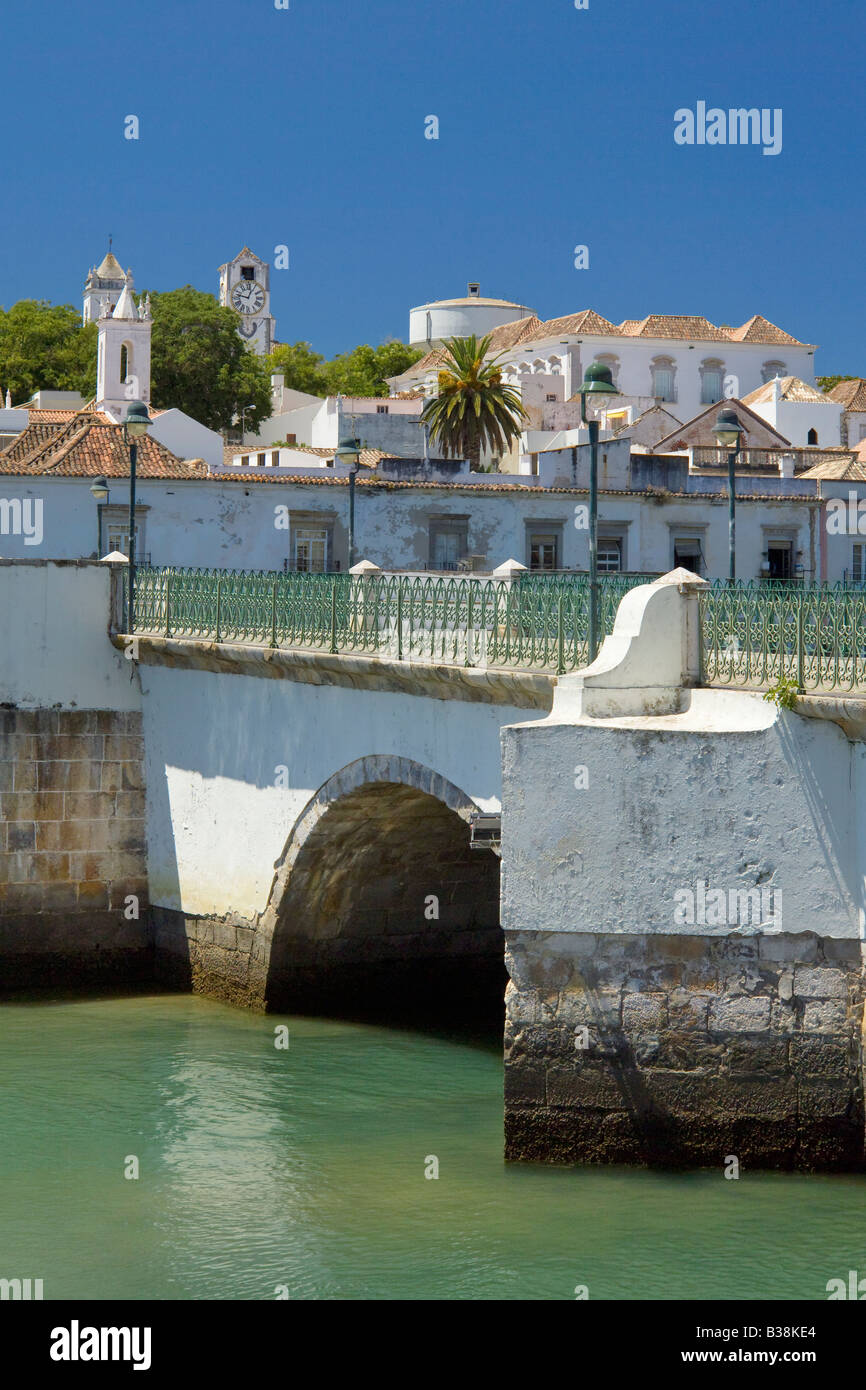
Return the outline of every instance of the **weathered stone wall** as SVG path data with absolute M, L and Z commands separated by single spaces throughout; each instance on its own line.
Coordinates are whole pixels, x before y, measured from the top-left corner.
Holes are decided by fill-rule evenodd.
M 652 934 L 613 937 L 599 933 L 507 932 L 507 961 L 511 978 L 506 997 L 506 1156 L 553 1161 L 722 1166 L 731 1154 L 747 1165 L 796 1169 L 863 1168 L 864 1120 L 861 1055 L 864 985 L 860 942 L 806 934 L 714 937 Z
M 28 709 L 0 707 L 0 988 L 46 983 L 74 984 L 83 980 L 115 978 L 126 980 L 148 974 L 152 962 L 147 915 L 143 749 L 140 713 L 109 710 Z M 138 918 L 128 916 L 130 895 L 138 899 Z

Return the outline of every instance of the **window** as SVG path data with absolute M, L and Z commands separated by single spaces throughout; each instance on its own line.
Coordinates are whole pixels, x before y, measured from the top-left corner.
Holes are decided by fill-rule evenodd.
M 701 365 L 700 371 L 701 377 L 701 404 L 713 404 L 722 400 L 724 393 L 724 363 L 717 359 L 707 359 Z
M 389 407 L 386 405 L 377 405 L 377 414 L 384 415 L 389 414 Z
M 866 546 L 862 543 L 854 543 L 852 553 L 852 582 L 857 583 L 862 583 L 866 577 L 866 567 L 864 567 L 864 552 L 866 552 Z
M 262 466 L 262 467 L 266 465 L 267 457 L 265 452 L 257 453 L 257 466 Z
M 280 462 L 280 457 L 279 450 L 273 450 L 271 456 L 271 466 L 278 467 Z
M 769 570 L 765 573 L 769 579 L 791 579 L 791 547 L 790 542 L 777 541 L 768 545 L 767 556 L 769 564 Z
M 255 271 L 253 266 L 241 266 L 241 278 L 246 281 L 253 281 L 255 278 Z
M 807 438 L 807 445 L 813 446 L 818 444 L 818 432 L 813 428 L 808 431 Z
M 599 573 L 610 573 L 622 571 L 622 543 L 620 539 L 599 537 L 597 555 L 597 568 Z
M 100 557 L 104 554 L 116 551 L 128 556 L 129 552 L 129 507 L 104 505 L 100 506 Z M 145 563 L 145 522 L 146 508 L 140 509 L 136 506 L 136 523 L 135 527 L 136 557 L 139 563 Z
M 554 394 L 549 394 L 549 392 L 546 396 L 546 402 L 549 403 L 556 402 L 559 398 Z
M 671 402 L 676 401 L 675 386 L 675 364 L 672 358 L 663 357 L 654 359 L 651 366 L 652 386 L 651 393 L 655 399 Z
M 674 568 L 682 567 L 696 574 L 701 574 L 703 568 L 701 542 L 699 538 L 676 537 L 674 541 L 674 553 L 673 560 Z
M 560 569 L 561 526 L 541 524 L 527 525 L 527 555 L 529 569 L 533 571 L 552 571 Z
M 606 428 L 612 432 L 616 432 L 629 424 L 629 414 L 628 410 L 622 410 L 617 412 L 608 412 L 605 417 Z
M 431 523 L 429 541 L 429 569 L 447 571 L 456 570 L 459 562 L 468 552 L 468 519 L 438 520 Z
M 293 553 L 294 569 L 299 572 L 314 573 L 323 573 L 327 571 L 328 565 L 329 536 L 327 527 L 304 526 L 296 528 L 293 533 Z
M 120 380 L 122 384 L 127 381 L 129 362 L 129 346 L 125 343 L 121 345 L 120 354 Z

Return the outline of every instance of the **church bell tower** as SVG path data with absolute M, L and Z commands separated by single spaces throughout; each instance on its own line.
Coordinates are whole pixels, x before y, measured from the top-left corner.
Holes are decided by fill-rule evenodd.
M 96 406 L 118 422 L 124 418 L 128 404 L 135 399 L 150 404 L 151 342 L 152 321 L 149 296 L 137 307 L 132 291 L 132 276 L 129 272 L 124 278 L 123 288 L 114 306 L 107 305 L 98 320 L 97 394 Z
M 245 246 L 234 259 L 220 267 L 220 304 L 234 308 L 239 315 L 238 333 L 259 356 L 271 353 L 275 339 L 275 322 L 270 310 L 269 264 L 258 257 Z

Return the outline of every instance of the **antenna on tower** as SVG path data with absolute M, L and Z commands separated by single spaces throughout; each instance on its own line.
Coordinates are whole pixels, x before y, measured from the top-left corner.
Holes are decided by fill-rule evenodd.
M 108 249 L 110 255 L 112 248 L 113 236 L 109 233 L 109 245 Z

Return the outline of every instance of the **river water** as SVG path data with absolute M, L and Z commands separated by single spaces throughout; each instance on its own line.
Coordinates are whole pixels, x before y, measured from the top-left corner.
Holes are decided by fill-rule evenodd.
M 735 1182 L 717 1173 L 672 1174 L 624 1169 L 561 1169 L 502 1163 L 502 1068 L 500 1043 L 328 1020 L 255 1016 L 189 995 L 5 1001 L 0 1010 L 0 1278 L 43 1278 L 45 1299 L 273 1299 L 282 1287 L 292 1299 L 574 1299 L 576 1286 L 587 1286 L 590 1299 L 825 1299 L 827 1280 L 866 1270 L 866 1179 L 745 1173 Z M 288 1027 L 288 1049 L 275 1048 L 275 1028 Z M 438 1180 L 424 1175 L 436 1157 Z

